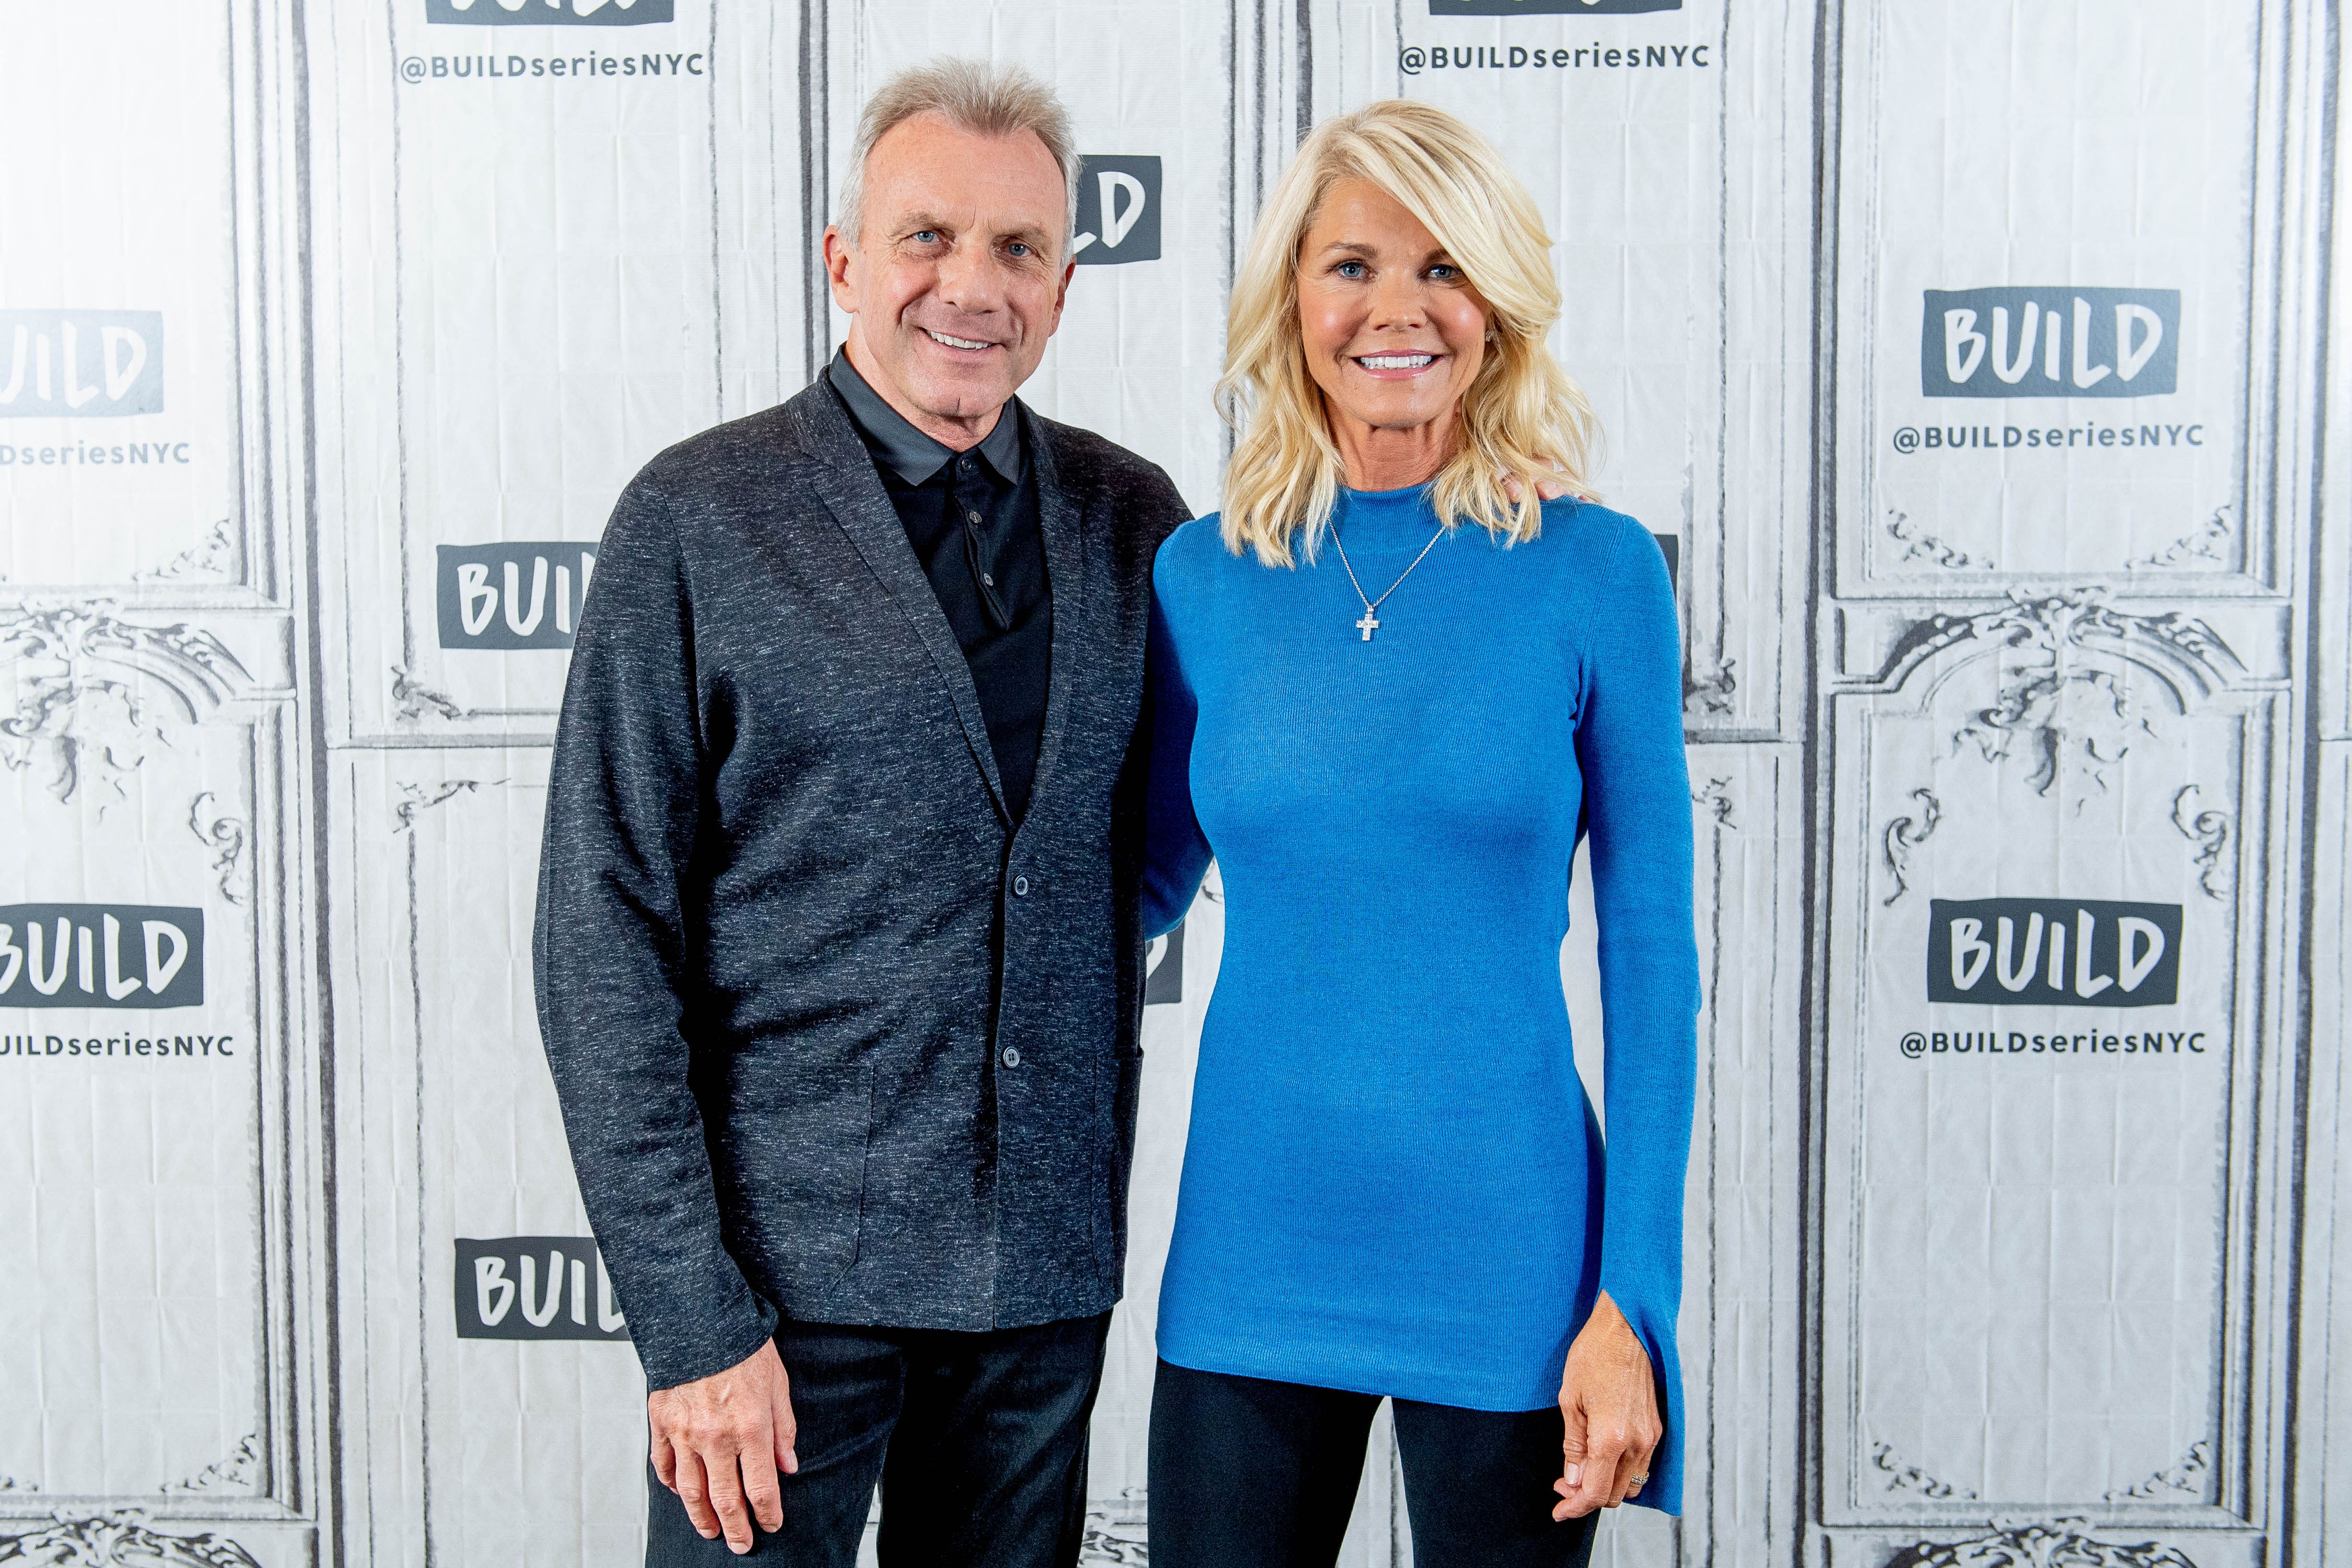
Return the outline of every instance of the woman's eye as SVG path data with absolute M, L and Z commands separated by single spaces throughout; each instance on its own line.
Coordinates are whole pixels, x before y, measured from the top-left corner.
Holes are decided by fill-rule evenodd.
M 1339 276 L 1350 279 L 1360 279 L 1366 275 L 1365 264 L 1360 261 L 1351 260 L 1339 263 L 1336 269 Z
M 1460 278 L 1459 268 L 1450 264 L 1436 264 L 1428 268 L 1428 276 L 1433 280 L 1443 282 L 1457 281 Z

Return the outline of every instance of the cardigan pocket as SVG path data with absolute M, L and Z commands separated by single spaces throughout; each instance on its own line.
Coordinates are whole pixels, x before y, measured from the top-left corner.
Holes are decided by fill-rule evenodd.
M 764 1262 L 775 1276 L 752 1280 L 787 1316 L 807 1320 L 850 1273 L 858 1258 L 870 1150 L 876 1073 L 870 1061 L 783 1074 L 761 1086 L 762 1113 L 738 1113 L 728 1120 L 724 1142 L 712 1150 L 721 1213 L 730 1216 L 728 1247 L 751 1274 Z

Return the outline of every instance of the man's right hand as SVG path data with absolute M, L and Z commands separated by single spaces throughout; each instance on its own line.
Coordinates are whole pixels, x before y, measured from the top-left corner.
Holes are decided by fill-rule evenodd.
M 753 1519 L 767 1532 L 780 1530 L 782 1521 L 778 1469 L 790 1476 L 799 1469 L 788 1376 L 772 1339 L 743 1362 L 718 1374 L 649 1394 L 650 1457 L 659 1480 L 680 1498 L 694 1527 L 707 1540 L 724 1534 L 730 1550 L 740 1554 L 751 1550 Z

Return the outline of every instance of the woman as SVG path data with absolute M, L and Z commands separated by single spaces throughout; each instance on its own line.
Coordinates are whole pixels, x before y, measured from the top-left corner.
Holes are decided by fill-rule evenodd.
M 1156 557 L 1148 924 L 1157 932 L 1181 919 L 1214 853 L 1226 898 L 1226 945 L 1202 1043 L 1178 1215 L 1160 1300 L 1149 1498 L 1154 1568 L 1331 1563 L 1344 1531 L 1377 1399 L 1391 1395 L 1416 1562 L 1425 1567 L 1583 1563 L 1599 1510 L 1627 1500 L 1678 1510 L 1683 1414 L 1675 1342 L 1697 993 L 1677 620 L 1662 552 L 1635 522 L 1584 499 L 1535 500 L 1555 472 L 1580 489 L 1591 414 L 1544 344 L 1559 307 L 1538 212 L 1485 137 L 1437 109 L 1385 101 L 1319 127 L 1268 201 L 1234 298 L 1221 404 L 1243 431 L 1226 475 L 1224 512 L 1180 528 Z M 1606 1022 L 1607 1158 L 1576 1072 L 1558 969 L 1573 850 L 1589 830 Z

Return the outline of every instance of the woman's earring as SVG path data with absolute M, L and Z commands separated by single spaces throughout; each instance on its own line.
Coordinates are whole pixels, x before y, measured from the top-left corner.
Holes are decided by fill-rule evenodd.
M 1485 342 L 1491 343 L 1497 341 L 1497 334 L 1494 329 L 1490 328 L 1485 331 Z

